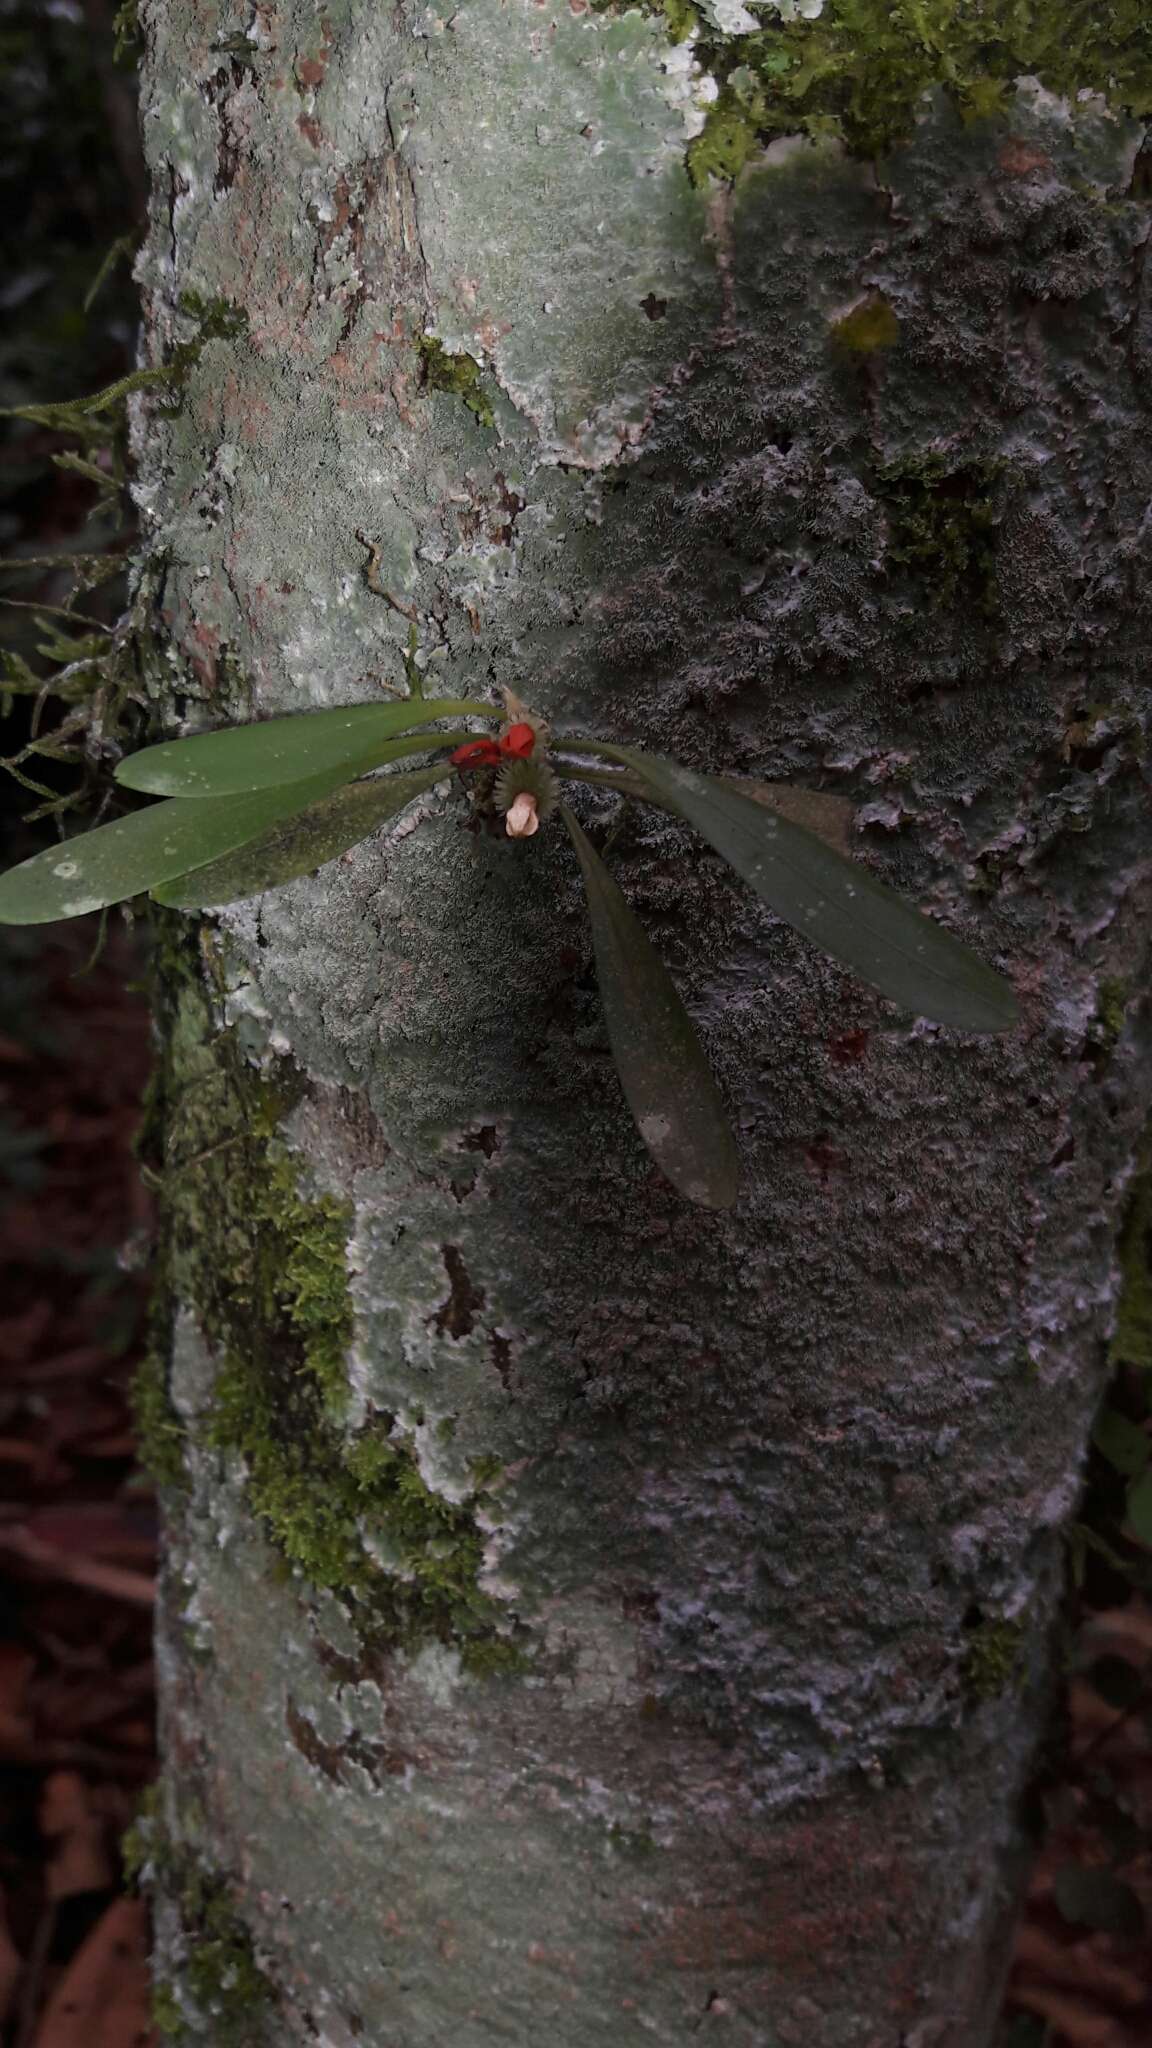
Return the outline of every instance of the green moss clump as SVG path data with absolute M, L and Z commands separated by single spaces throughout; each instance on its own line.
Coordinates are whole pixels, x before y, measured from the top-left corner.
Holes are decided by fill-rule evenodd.
M 1112 1053 L 1124 1029 L 1130 985 L 1121 977 L 1103 977 L 1098 987 L 1096 1008 L 1093 1020 L 1093 1033 L 1099 1051 L 1106 1057 Z
M 943 451 L 927 450 L 887 464 L 876 472 L 874 487 L 886 509 L 889 523 L 888 563 L 910 569 L 929 581 L 934 603 L 950 605 L 961 591 L 984 612 L 995 611 L 996 532 L 1000 516 L 993 496 L 1000 465 L 993 461 L 958 461 Z
M 140 1890 L 148 1881 L 146 1874 L 149 1866 L 153 1864 L 161 1832 L 159 1800 L 159 1788 L 153 1784 L 147 1788 L 141 1797 L 136 1817 L 121 1838 L 120 1851 L 124 1882 L 129 1890 Z
M 205 345 L 212 339 L 236 340 L 248 328 L 247 316 L 243 309 L 224 299 L 207 300 L 190 291 L 181 295 L 180 309 L 197 324 L 195 334 L 176 345 L 165 363 L 133 370 L 101 390 L 73 400 L 12 408 L 11 416 L 70 435 L 88 445 L 93 439 L 93 421 L 121 409 L 129 395 L 144 389 L 167 388 L 176 392 L 176 403 L 185 377 L 198 361 Z M 99 480 L 98 472 L 92 471 L 92 480 Z
M 346 1403 L 345 1361 L 353 1331 L 345 1249 L 351 1214 L 343 1202 L 302 1190 L 298 1161 L 278 1136 L 283 1117 L 301 1092 L 301 1080 L 286 1064 L 272 1079 L 252 1069 L 229 1030 L 218 1030 L 189 925 L 178 919 L 160 925 L 170 1065 L 162 1084 L 166 1105 L 162 1260 L 176 1297 L 190 1300 L 219 1359 L 212 1410 L 201 1430 L 206 1445 L 244 1458 L 250 1502 L 283 1558 L 310 1582 L 356 1602 L 365 1634 L 377 1642 L 413 1646 L 430 1637 L 454 1646 L 471 1670 L 509 1669 L 520 1657 L 503 1609 L 477 1588 L 484 1546 L 475 1511 L 486 1497 L 480 1486 L 464 1503 L 447 1500 L 425 1485 L 410 1445 L 396 1436 L 393 1417 L 378 1414 L 350 1440 L 340 1422 Z
M 144 50 L 144 39 L 139 17 L 138 0 L 123 0 L 113 18 L 113 60 L 117 65 L 134 66 L 139 62 Z
M 438 338 L 426 335 L 419 340 L 418 351 L 423 368 L 423 378 L 427 387 L 457 395 L 483 426 L 492 427 L 496 423 L 493 408 L 482 387 L 480 366 L 468 352 L 450 353 Z
M 185 2004 L 192 2006 L 196 2019 L 210 2022 L 213 2048 L 252 2048 L 255 2027 L 274 2008 L 275 1988 L 256 1958 L 250 1934 L 236 1910 L 227 1880 L 208 1870 L 192 1850 L 175 1842 L 162 1824 L 156 1787 L 145 1794 L 137 1820 L 123 1838 L 122 1855 L 126 1881 L 134 1888 L 154 1889 L 178 1907 L 181 1926 L 180 1992 L 172 1982 L 157 1981 L 153 1988 L 152 2017 L 159 2032 L 176 2043 L 204 2039 L 205 2028 L 189 2019 Z
M 737 70 L 754 82 L 739 95 L 746 110 L 755 111 L 756 138 L 763 143 L 782 133 L 835 134 L 861 157 L 883 156 L 910 137 L 926 92 L 942 88 L 965 120 L 985 118 L 1007 108 L 1018 76 L 1035 75 L 1050 92 L 1074 98 L 1082 90 L 1101 92 L 1111 105 L 1141 117 L 1152 112 L 1152 20 L 1144 0 L 1069 0 L 1060 8 L 1045 0 L 995 0 L 959 5 L 956 0 L 827 0 L 816 19 L 774 22 L 747 36 L 725 37 L 705 28 L 697 46 L 701 60 L 722 86 L 703 133 L 689 148 L 689 169 L 698 182 L 713 167 L 709 128 L 726 129 L 729 140 L 714 151 L 721 166 L 734 161 L 732 111 L 723 89 Z M 733 170 L 718 167 L 712 175 L 733 176 Z
M 167 1383 L 165 1361 L 162 1352 L 150 1348 L 140 1362 L 131 1385 L 130 1400 L 135 1429 L 137 1454 L 141 1465 L 159 1487 L 173 1492 L 185 1485 L 185 1429 L 171 1401 Z
M 194 1934 L 182 1975 L 193 2004 L 212 2019 L 212 2039 L 217 2048 L 252 2048 L 254 2024 L 274 2006 L 274 1986 L 255 1958 L 249 1933 L 233 1908 L 226 1890 L 216 1881 L 197 1871 L 185 1884 L 181 1897 L 181 1913 Z M 187 2031 L 181 2026 L 177 2038 Z
M 733 181 L 759 144 L 760 130 L 756 105 L 748 105 L 734 91 L 723 89 L 709 109 L 704 127 L 688 146 L 686 157 L 689 174 L 695 186 L 705 186 L 710 178 Z
M 153 1986 L 151 2002 L 151 2018 L 156 2029 L 163 2037 L 176 2040 L 185 2029 L 185 2020 L 177 1997 L 171 1986 L 163 1982 L 156 1982 Z
M 972 1702 L 983 1702 L 999 1696 L 1018 1683 L 1022 1673 L 1022 1658 L 1025 1630 L 1022 1622 L 999 1617 L 980 1620 L 968 1639 L 962 1667 L 962 1683 L 966 1695 Z
M 696 7 L 691 4 L 691 0 L 659 0 L 659 7 L 665 18 L 670 41 L 675 45 L 685 41 L 692 32 L 699 27 L 700 17 Z
M 257 1227 L 274 1239 L 267 1280 L 274 1306 L 299 1339 L 304 1367 L 315 1378 L 329 1411 L 338 1412 L 347 1400 L 345 1361 L 353 1330 L 345 1251 L 352 1216 L 349 1206 L 329 1196 L 301 1197 L 297 1167 L 290 1156 L 269 1140 L 266 1150 Z

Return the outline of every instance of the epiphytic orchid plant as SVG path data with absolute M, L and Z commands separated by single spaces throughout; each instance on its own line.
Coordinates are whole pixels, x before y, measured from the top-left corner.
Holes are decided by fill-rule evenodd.
M 938 924 L 912 907 L 795 815 L 812 794 L 699 773 L 667 757 L 584 737 L 559 737 L 509 692 L 496 735 L 424 729 L 467 718 L 500 719 L 491 703 L 415 698 L 289 716 L 148 747 L 119 764 L 116 777 L 125 788 L 165 799 L 41 852 L 0 878 L 0 922 L 28 924 L 72 917 L 148 892 L 160 903 L 188 912 L 215 908 L 311 873 L 378 829 L 455 769 L 479 819 L 517 839 L 530 837 L 557 811 L 573 843 L 587 893 L 596 963 L 609 1037 L 625 1095 L 646 1148 L 681 1194 L 708 1207 L 725 1208 L 737 1199 L 739 1158 L 716 1084 L 670 974 L 560 793 L 565 779 L 594 783 L 662 808 L 691 824 L 777 915 L 903 1008 L 956 1028 L 982 1032 L 1006 1031 L 1016 1021 L 1016 1001 L 1008 982 Z M 379 773 L 406 757 L 448 754 L 449 758 L 408 771 Z

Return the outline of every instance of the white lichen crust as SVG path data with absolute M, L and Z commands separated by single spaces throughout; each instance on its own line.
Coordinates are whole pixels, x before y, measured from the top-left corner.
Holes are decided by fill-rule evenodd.
M 971 1040 L 898 1014 L 774 920 L 670 817 L 640 810 L 618 837 L 612 863 L 692 1002 L 740 1134 L 745 1190 L 728 1217 L 689 1208 L 638 1146 L 607 1055 L 574 865 L 554 823 L 523 843 L 471 831 L 456 788 L 426 798 L 413 824 L 220 919 L 221 999 L 253 1061 L 287 1055 L 306 1085 L 287 1134 L 316 1183 L 352 1203 L 348 1434 L 385 1415 L 432 1493 L 459 1506 L 485 1481 L 482 1589 L 526 1646 L 520 1670 L 486 1677 L 449 1635 L 366 1648 L 352 1603 L 287 1573 L 245 1499 L 242 1467 L 193 1442 L 191 1499 L 173 1523 L 163 1669 L 173 1803 L 193 1802 L 280 1994 L 264 2048 L 308 2038 L 369 2048 L 678 2048 L 713 2031 L 733 2048 L 984 2048 L 1020 1848 L 1016 1806 L 1039 1725 L 1050 1625 L 1114 1290 L 1112 1237 L 1152 1084 L 1145 1023 L 1149 845 L 1139 746 L 1148 718 L 1151 331 L 1142 263 L 1148 209 L 1129 184 L 1138 130 L 1097 102 L 1072 110 L 1024 81 L 1005 117 L 965 124 L 941 97 L 879 175 L 824 139 L 772 145 L 730 192 L 697 190 L 684 167 L 700 95 L 657 14 L 527 0 L 313 6 L 146 0 L 145 127 L 156 197 L 142 272 L 157 352 L 186 332 L 181 293 L 243 310 L 247 333 L 206 342 L 175 415 L 140 419 L 141 504 L 162 576 L 171 729 L 372 697 L 401 679 L 411 611 L 436 690 L 471 697 L 511 685 L 552 723 L 855 799 L 860 855 L 1014 977 L 1024 1023 L 1004 1040 Z M 962 1679 L 974 1628 L 1020 1627 L 1019 1690 L 975 1700 Z M 1128 991 L 1126 1028 L 1103 1049 L 1094 1025 L 1105 982 Z M 176 1395 L 210 1369 L 184 1323 Z M 427 336 L 474 382 L 436 387 Z M 388 1568 L 388 1527 L 364 1535 Z

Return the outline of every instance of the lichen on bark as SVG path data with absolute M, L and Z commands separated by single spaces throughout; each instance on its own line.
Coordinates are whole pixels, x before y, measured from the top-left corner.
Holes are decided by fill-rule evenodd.
M 486 1497 L 479 1482 L 463 1501 L 438 1497 L 422 1479 L 408 1437 L 388 1414 L 373 1413 L 346 1433 L 342 1425 L 348 1403 L 347 1356 L 355 1332 L 345 1255 L 352 1207 L 328 1193 L 303 1190 L 304 1163 L 290 1153 L 280 1132 L 307 1084 L 286 1059 L 259 1070 L 217 1012 L 222 986 L 220 957 L 207 938 L 199 946 L 193 928 L 163 916 L 158 920 L 165 1023 L 162 1081 L 164 1149 L 160 1180 L 168 1293 L 193 1310 L 215 1361 L 206 1410 L 183 1435 L 196 1443 L 201 1459 L 215 1452 L 242 1459 L 248 1501 L 284 1560 L 311 1587 L 331 1590 L 352 1605 L 365 1640 L 411 1645 L 430 1634 L 486 1669 L 515 1669 L 520 1657 L 509 1620 L 476 1586 L 484 1548 L 475 1513 Z M 159 1399 L 159 1360 L 151 1358 L 140 1406 L 166 1476 L 179 1422 Z
M 152 2017 L 159 2036 L 180 2048 L 208 2038 L 215 2048 L 252 2048 L 276 2003 L 275 1985 L 257 1958 L 251 1936 L 235 1905 L 236 1888 L 204 1861 L 203 1849 L 176 1839 L 164 1820 L 159 1794 L 153 1787 L 123 1840 L 122 1849 L 125 1880 L 129 1885 L 156 1894 L 167 1923 L 166 1932 L 175 1972 L 171 1980 L 157 1973 L 153 1988 Z
M 230 1028 L 184 1046 L 201 1094 L 175 1160 L 237 1141 L 183 1177 L 231 1293 L 179 1242 L 172 1398 L 190 1440 L 188 1501 L 173 1520 L 162 1632 L 171 1774 L 199 1788 L 220 1867 L 241 1872 L 249 1917 L 283 1990 L 270 2038 L 485 2048 L 504 2033 L 572 2048 L 682 2042 L 719 2012 L 737 2048 L 858 2048 L 889 2032 L 937 2048 L 985 2041 L 1021 1843 L 1014 1816 L 1044 1693 L 1044 1649 L 1115 1290 L 1114 1229 L 1152 1085 L 1144 1007 L 1149 920 L 1144 769 L 1151 357 L 1144 138 L 1122 95 L 1067 103 L 1024 79 L 981 121 L 935 90 L 877 174 L 834 134 L 757 137 L 731 192 L 693 186 L 684 158 L 705 117 L 691 52 L 656 16 L 474 0 L 459 10 L 261 10 L 233 70 L 231 17 L 208 0 L 150 9 L 145 104 L 158 200 L 142 271 L 161 355 L 187 289 L 243 307 L 246 330 L 205 345 L 178 413 L 142 435 L 141 500 L 160 556 L 174 727 L 371 697 L 399 679 L 414 622 L 424 666 L 469 697 L 509 683 L 556 723 L 852 799 L 860 855 L 1014 975 L 1025 1025 L 995 1046 L 906 1019 L 804 948 L 667 817 L 583 811 L 687 991 L 742 1135 L 745 1193 L 728 1219 L 689 1214 L 633 1145 L 606 1055 L 574 873 L 549 831 L 522 847 L 471 836 L 448 794 L 317 875 L 221 915 L 213 943 Z M 257 1178 L 291 1165 L 293 1229 L 323 1201 L 349 1205 L 346 1411 L 334 1417 L 293 1322 L 282 1224 L 266 1220 L 276 1278 L 259 1283 L 276 1355 L 247 1342 Z M 239 1453 L 253 1417 L 241 1385 L 232 1454 L 205 1443 L 216 1350 L 285 1398 L 263 1440 L 320 1475 L 319 1586 L 288 1572 Z M 449 1534 L 445 1560 L 426 1521 L 416 1559 L 368 1546 L 394 1626 L 366 1633 L 333 1466 L 384 1417 L 400 1477 Z M 421 387 L 420 336 L 479 363 L 495 423 Z M 464 1667 L 465 1650 L 512 1641 L 531 1661 L 512 1679 Z M 266 1090 L 285 1060 L 303 1092 L 274 1129 Z M 876 348 L 844 345 L 854 308 L 885 305 Z M 483 1621 L 457 1613 L 458 1532 Z

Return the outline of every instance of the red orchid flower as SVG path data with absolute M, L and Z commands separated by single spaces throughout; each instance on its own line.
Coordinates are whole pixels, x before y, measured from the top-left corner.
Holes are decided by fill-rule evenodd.
M 450 758 L 452 764 L 461 770 L 467 770 L 498 765 L 501 758 L 500 748 L 491 738 L 482 738 L 465 743 L 452 752 Z
M 511 725 L 500 741 L 500 751 L 504 756 L 519 759 L 526 759 L 530 757 L 536 744 L 536 731 L 528 722 L 518 722 Z

